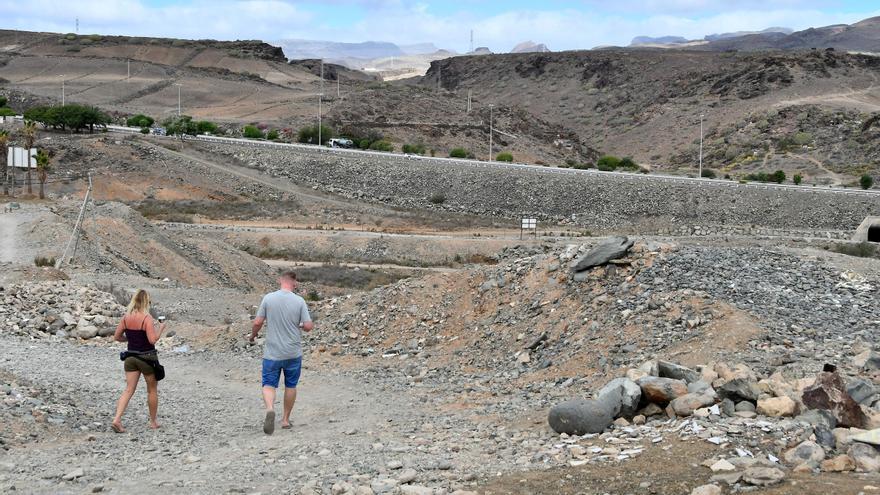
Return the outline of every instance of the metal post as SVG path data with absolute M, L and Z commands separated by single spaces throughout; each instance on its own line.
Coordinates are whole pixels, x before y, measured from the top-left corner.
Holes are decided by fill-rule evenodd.
M 61 75 L 62 79 L 62 106 L 65 106 L 65 84 L 64 75 Z
M 323 94 L 319 94 L 318 109 L 318 144 L 319 148 L 322 144 L 322 128 L 321 130 L 322 125 L 321 121 L 322 117 L 322 104 Z
M 493 161 L 492 157 L 493 143 L 493 111 L 494 105 L 490 104 L 490 112 L 489 135 L 489 162 Z
M 699 171 L 698 178 L 702 178 L 702 173 L 703 151 L 703 141 L 704 137 L 703 128 L 703 124 L 704 114 L 700 114 L 700 138 L 699 161 Z
M 177 114 L 179 118 L 181 115 L 181 85 L 179 84 L 177 84 L 178 88 L 178 110 Z
M 63 263 L 71 246 L 72 243 L 76 237 L 83 218 L 85 209 L 91 194 L 92 185 L 91 175 L 89 171 L 88 175 L 89 185 L 85 195 L 81 209 L 75 223 L 73 232 L 60 258 L 56 262 L 55 268 L 59 269 Z M 75 254 L 75 247 L 74 252 Z
M 127 80 L 130 80 L 130 60 L 127 60 Z
M 320 61 L 320 94 L 322 94 L 323 96 L 324 90 L 323 92 L 324 86 L 324 63 L 322 58 Z
M 340 75 L 337 70 L 337 99 L 341 98 L 340 97 Z

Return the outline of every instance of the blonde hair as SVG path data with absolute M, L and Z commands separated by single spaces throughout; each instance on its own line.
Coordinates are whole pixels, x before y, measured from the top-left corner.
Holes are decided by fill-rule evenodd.
M 138 313 L 148 314 L 150 310 L 150 295 L 144 290 L 140 288 L 132 298 L 127 308 L 127 314 Z

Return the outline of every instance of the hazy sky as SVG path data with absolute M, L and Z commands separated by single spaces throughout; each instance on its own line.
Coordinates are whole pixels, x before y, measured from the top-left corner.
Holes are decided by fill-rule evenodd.
M 781 26 L 797 29 L 840 23 L 850 23 L 880 14 L 880 0 L 582 0 L 578 1 L 542 0 L 473 1 L 469 2 L 388 0 L 330 0 L 305 2 L 278 0 L 89 0 L 62 1 L 42 0 L 0 0 L 0 28 L 73 33 L 78 16 L 80 33 L 118 34 L 161 37 L 274 40 L 292 38 L 344 41 L 391 41 L 401 44 L 432 42 L 441 47 L 464 51 L 468 50 L 470 29 L 474 29 L 476 46 L 489 46 L 494 51 L 508 51 L 518 42 L 528 40 L 545 43 L 553 50 L 585 48 L 608 44 L 625 45 L 636 35 L 677 35 L 700 39 L 707 34 Z

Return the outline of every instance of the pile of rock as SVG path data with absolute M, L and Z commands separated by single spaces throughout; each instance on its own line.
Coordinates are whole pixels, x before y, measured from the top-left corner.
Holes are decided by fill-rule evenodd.
M 11 332 L 18 335 L 26 335 L 37 338 L 44 338 L 51 335 L 84 339 L 112 335 L 115 328 L 115 320 L 124 313 L 124 307 L 117 303 L 111 294 L 89 287 L 79 287 L 67 281 L 30 283 L 0 287 L 0 331 Z
M 779 445 L 777 454 L 796 470 L 855 471 L 880 472 L 880 417 L 880 390 L 875 383 L 880 362 L 880 354 L 869 350 L 857 356 L 852 368 L 863 371 L 866 375 L 845 379 L 833 366 L 813 377 L 788 379 L 779 372 L 760 380 L 748 366 L 740 364 L 732 367 L 721 363 L 691 368 L 660 360 L 651 360 L 636 368 L 627 370 L 625 377 L 614 379 L 595 393 L 592 399 L 577 398 L 558 404 L 550 410 L 548 421 L 555 432 L 567 435 L 584 435 L 604 432 L 613 425 L 644 424 L 656 417 L 664 421 L 668 418 L 692 417 L 718 425 L 734 420 L 784 421 L 786 426 L 804 429 L 802 433 Z M 726 440 L 719 435 L 714 443 L 721 444 Z M 724 460 L 737 466 L 745 461 Z

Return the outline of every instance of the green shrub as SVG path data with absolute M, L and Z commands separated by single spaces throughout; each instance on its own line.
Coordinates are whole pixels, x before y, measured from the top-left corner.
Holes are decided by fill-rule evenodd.
M 872 176 L 867 174 L 865 174 L 861 176 L 860 181 L 860 187 L 865 190 L 870 189 L 872 188 L 874 181 Z
M 53 257 L 36 256 L 34 259 L 34 264 L 38 267 L 54 267 L 56 263 L 56 259 Z
M 469 154 L 467 150 L 463 148 L 453 148 L 449 153 L 449 157 L 454 158 L 467 158 Z
M 370 150 L 386 152 L 393 152 L 394 148 L 393 144 L 385 140 L 374 141 L 370 146 Z
M 195 136 L 199 133 L 197 123 L 193 121 L 191 116 L 185 115 L 181 115 L 181 116 L 169 118 L 163 122 L 163 127 L 165 128 L 168 135 L 177 135 L 175 136 L 191 135 Z
M 703 169 L 701 173 L 701 177 L 705 178 L 714 179 L 718 176 L 717 175 L 715 171 L 711 169 Z
M 321 297 L 317 290 L 313 289 L 312 289 L 307 293 L 306 300 L 309 301 L 313 301 L 311 302 L 320 301 Z
M 771 176 L 771 181 L 775 182 L 779 184 L 783 183 L 784 182 L 786 178 L 786 174 L 782 171 L 780 170 L 775 171 Z
M 197 130 L 199 134 L 218 134 L 218 127 L 215 123 L 208 121 L 199 121 L 195 122 Z
M 762 182 L 766 183 L 771 182 L 779 183 L 780 184 L 784 182 L 786 178 L 786 174 L 782 170 L 778 170 L 773 173 L 769 173 L 762 171 L 756 173 L 748 174 L 742 178 L 747 181 Z
M 142 127 L 140 130 L 140 133 L 145 134 L 149 134 L 150 132 L 150 128 L 146 127 Z
M 514 158 L 512 154 L 508 152 L 502 152 L 496 155 L 496 161 L 503 162 L 513 162 Z
M 792 136 L 791 140 L 795 145 L 802 146 L 810 144 L 814 140 L 811 134 L 804 132 L 798 132 Z
M 69 41 L 73 41 L 77 39 L 77 35 L 73 33 L 69 33 L 65 35 L 64 38 L 65 39 Z
M 263 132 L 255 126 L 251 125 L 246 125 L 243 129 L 243 137 L 250 139 L 258 139 L 263 138 Z
M 426 147 L 422 144 L 404 144 L 402 148 L 403 153 L 421 155 L 425 155 L 426 151 Z
M 429 201 L 433 204 L 443 204 L 446 200 L 446 198 L 444 194 L 439 192 L 433 194 L 429 197 Z
M 572 167 L 572 168 L 580 170 L 584 170 L 591 169 L 595 168 L 593 164 L 587 163 L 575 163 Z
M 631 157 L 625 157 L 619 161 L 619 163 L 616 168 L 618 169 L 633 170 L 637 170 L 641 171 L 641 169 Z
M 798 174 L 795 174 L 792 179 L 794 184 L 796 185 L 800 185 L 803 179 L 802 175 Z
M 604 156 L 600 157 L 596 164 L 596 168 L 602 171 L 613 171 L 617 169 L 621 162 L 619 158 L 609 155 Z
M 318 144 L 319 136 L 319 130 L 317 125 L 302 127 L 298 132 L 297 137 L 297 141 L 301 143 L 312 144 Z M 334 137 L 334 133 L 333 129 L 325 125 L 321 125 L 320 132 L 320 137 L 321 145 L 325 144 Z
M 148 116 L 141 114 L 140 114 L 130 117 L 126 121 L 126 125 L 130 127 L 138 127 L 147 128 L 151 127 L 155 123 L 154 119 Z
M 279 131 L 276 129 L 271 129 L 267 134 L 267 139 L 272 140 L 277 140 L 279 137 Z
M 4 107 L 7 105 L 8 101 L 7 97 L 5 96 L 0 96 L 0 107 Z
M 16 112 L 15 112 L 11 109 L 7 107 L 0 107 L 0 116 L 6 117 L 7 116 L 15 116 Z

